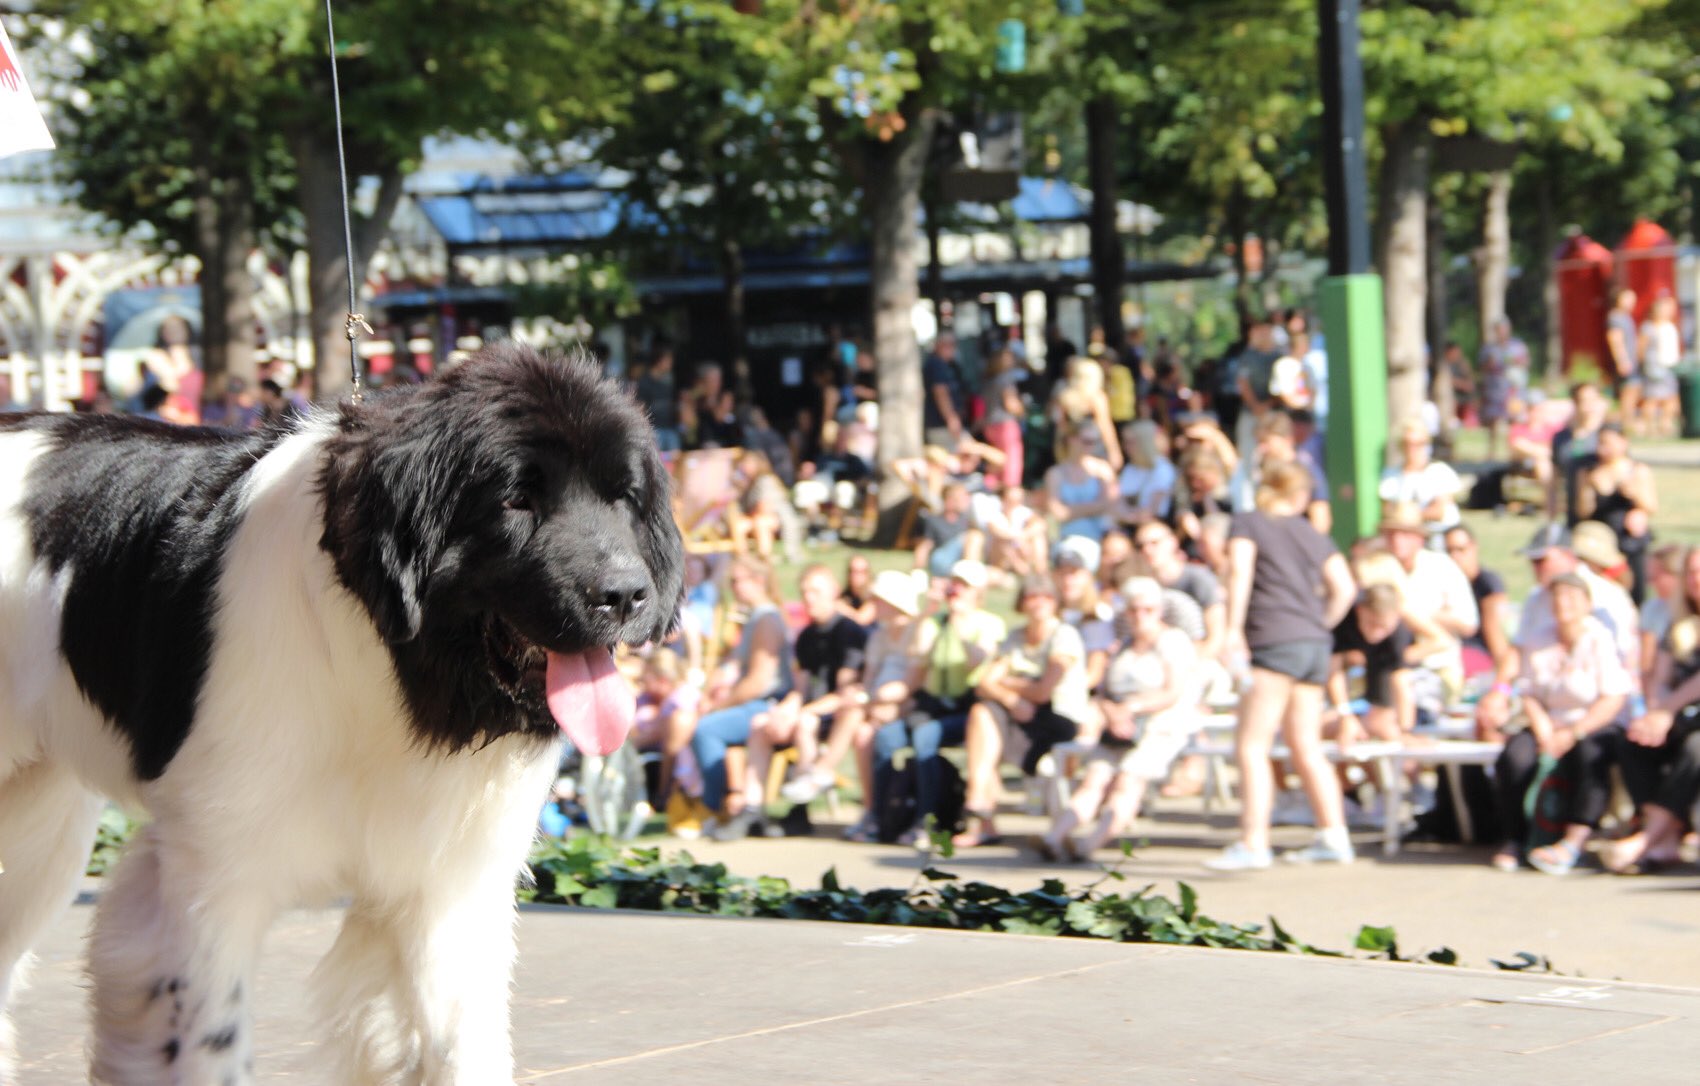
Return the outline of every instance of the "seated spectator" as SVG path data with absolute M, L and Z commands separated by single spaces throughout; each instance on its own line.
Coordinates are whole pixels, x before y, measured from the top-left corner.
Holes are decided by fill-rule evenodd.
M 1647 713 L 1631 722 L 1618 746 L 1618 761 L 1624 783 L 1638 809 L 1639 829 L 1602 849 L 1602 863 L 1608 871 L 1621 874 L 1651 871 L 1677 860 L 1682 837 L 1692 828 L 1695 806 L 1700 800 L 1700 616 L 1700 549 L 1689 549 L 1672 564 L 1678 571 L 1673 598 L 1674 614 L 1661 636 L 1652 675 L 1646 687 Z M 1655 555 L 1654 571 L 1662 564 Z
M 1631 580 L 1627 557 L 1617 547 L 1615 535 L 1608 526 L 1596 521 L 1584 521 L 1574 526 L 1571 533 L 1571 551 L 1579 563 L 1578 570 L 1587 574 L 1591 590 L 1597 605 L 1608 611 L 1612 617 L 1607 626 L 1615 633 L 1622 628 L 1633 632 L 1632 641 L 1624 653 L 1626 664 L 1638 673 L 1641 665 L 1638 609 L 1628 594 L 1627 586 Z M 1635 651 L 1632 657 L 1627 650 L 1632 647 Z
M 1085 428 L 1077 426 L 1064 435 L 1065 458 L 1046 472 L 1046 485 L 1050 513 L 1059 522 L 1058 538 L 1081 536 L 1098 543 L 1108 529 L 1119 499 L 1118 485 L 1112 465 L 1092 454 Z
M 1095 691 L 1102 681 L 1116 639 L 1111 605 L 1101 598 L 1094 573 L 1100 559 L 1077 538 L 1059 542 L 1052 559 L 1052 568 L 1061 620 L 1080 634 L 1085 652 L 1084 659 L 1088 688 Z
M 728 509 L 731 534 L 736 554 L 753 553 L 765 561 L 773 560 L 775 541 L 782 542 L 786 561 L 797 561 L 804 531 L 799 514 L 791 502 L 786 486 L 774 472 L 765 453 L 749 449 L 739 456 L 734 479 L 740 496 Z
M 1552 438 L 1551 451 L 1553 474 L 1548 493 L 1548 518 L 1557 518 L 1562 510 L 1566 525 L 1573 528 L 1582 519 L 1578 514 L 1578 489 L 1582 475 L 1595 464 L 1599 433 L 1608 421 L 1609 404 L 1598 387 L 1590 382 L 1580 382 L 1571 387 L 1572 412 L 1569 422 Z
M 1273 364 L 1269 391 L 1277 407 L 1289 410 L 1311 409 L 1315 399 L 1315 392 L 1305 359 L 1309 352 L 1309 334 L 1300 332 L 1292 336 L 1287 352 Z
M 1520 700 L 1527 727 L 1508 739 L 1495 768 L 1499 817 L 1505 841 L 1491 859 L 1495 868 L 1509 871 L 1518 868 L 1530 830 L 1526 808 L 1527 792 L 1537 784 L 1542 756 L 1559 762 L 1554 772 L 1566 774 L 1571 784 L 1564 794 L 1563 833 L 1559 841 L 1528 851 L 1527 861 L 1544 874 L 1566 874 L 1578 864 L 1585 845 L 1604 814 L 1610 798 L 1609 770 L 1621 729 L 1616 723 L 1634 686 L 1631 674 L 1623 665 L 1609 632 L 1593 617 L 1589 584 L 1574 572 L 1554 576 L 1547 590 L 1554 619 L 1552 635 L 1523 644 Z
M 1569 424 L 1574 408 L 1570 400 L 1563 398 L 1549 400 L 1537 390 L 1531 390 L 1526 400 L 1513 401 L 1510 406 L 1509 447 L 1510 462 L 1513 469 L 1532 477 L 1539 483 L 1543 494 L 1550 494 L 1553 480 L 1553 458 L 1554 438 Z
M 842 613 L 865 629 L 873 625 L 876 617 L 871 592 L 874 579 L 870 562 L 864 555 L 854 554 L 847 561 L 845 584 L 840 596 L 839 607 Z
M 1615 535 L 1618 548 L 1626 558 L 1632 581 L 1630 588 L 1631 597 L 1639 607 L 1646 597 L 1646 559 L 1651 539 L 1651 520 L 1658 510 L 1658 499 L 1652 471 L 1649 466 L 1630 457 L 1628 442 L 1619 423 L 1607 423 L 1601 427 L 1597 436 L 1597 450 L 1592 465 L 1582 470 L 1576 492 L 1578 518 L 1585 521 L 1598 521 L 1608 526 Z
M 1068 807 L 1059 814 L 1048 831 L 1031 843 L 1048 860 L 1086 858 L 1131 827 L 1138 816 L 1147 786 L 1164 778 L 1175 758 L 1204 722 L 1199 707 L 1201 689 L 1193 644 L 1185 634 L 1162 623 L 1162 588 L 1150 578 L 1133 578 L 1124 587 L 1131 633 L 1110 664 L 1103 696 L 1096 701 L 1101 727 L 1082 779 Z M 1080 826 L 1092 827 L 1086 837 L 1077 843 L 1071 835 Z
M 852 736 L 830 734 L 835 715 L 846 703 L 846 696 L 861 680 L 868 633 L 839 610 L 840 587 L 836 576 L 826 566 L 814 565 L 802 572 L 800 590 L 807 625 L 795 636 L 792 689 L 767 713 L 758 716 L 752 726 L 747 751 L 746 798 L 763 795 L 774 750 L 794 744 L 797 750 L 797 778 L 784 788 L 783 797 L 794 803 L 806 803 L 834 784 L 838 765 L 850 748 Z
M 922 537 L 915 551 L 915 568 L 925 570 L 933 577 L 946 577 L 956 563 L 963 559 L 973 525 L 970 515 L 971 500 L 968 489 L 960 483 L 950 483 L 943 489 L 941 510 L 922 514 Z
M 219 399 L 203 404 L 201 412 L 201 424 L 236 431 L 243 431 L 252 428 L 259 411 L 245 381 L 240 376 L 232 374 L 226 377 Z
M 940 749 L 964 743 L 969 709 L 973 701 L 975 673 L 995 654 L 1006 633 L 1003 621 L 981 605 L 988 575 L 980 563 L 958 562 L 942 585 L 944 609 L 937 617 L 919 623 L 912 656 L 911 697 L 902 718 L 879 729 L 874 738 L 875 799 L 888 793 L 893 760 L 899 751 L 910 746 L 916 769 L 916 823 L 900 836 L 899 843 L 916 844 L 924 840 L 925 819 L 941 812 L 944 782 Z
M 1139 561 L 1135 553 L 1131 537 L 1120 529 L 1111 529 L 1104 537 L 1100 544 L 1095 576 L 1097 591 L 1101 599 L 1115 606 L 1115 597 L 1124 581 L 1140 572 L 1136 565 Z
M 701 691 L 688 677 L 683 659 L 671 649 L 661 648 L 653 652 L 645 662 L 640 682 L 631 741 L 636 749 L 644 752 L 664 750 L 667 736 L 677 732 L 689 733 L 695 726 Z M 701 778 L 688 747 L 677 752 L 672 771 L 672 783 L 688 795 L 701 795 Z
M 1332 515 L 1326 479 L 1319 465 L 1297 447 L 1292 419 L 1284 411 L 1272 409 L 1263 415 L 1255 427 L 1255 444 L 1252 457 L 1242 460 L 1228 483 L 1234 512 L 1246 512 L 1253 509 L 1262 474 L 1268 466 L 1278 463 L 1297 463 L 1312 479 L 1312 490 L 1306 514 L 1318 531 L 1327 534 L 1331 529 Z
M 1009 572 L 1018 577 L 1044 569 L 1048 537 L 1045 519 L 1031 507 L 1026 490 L 1019 485 L 1005 486 L 998 492 L 973 495 L 971 503 L 973 529 L 964 547 L 964 557 L 983 563 L 992 569 Z
M 1480 619 L 1471 585 L 1461 569 L 1448 556 L 1425 548 L 1431 524 L 1414 503 L 1404 503 L 1385 508 L 1380 529 L 1387 551 L 1396 560 L 1404 580 L 1399 586 L 1404 601 L 1406 620 L 1419 635 L 1433 634 L 1433 640 L 1425 639 L 1435 650 L 1419 661 L 1411 677 L 1419 710 L 1425 715 L 1437 715 L 1462 693 L 1463 681 L 1462 641 L 1479 631 Z
M 1050 578 L 1033 575 L 1022 582 L 1017 606 L 1028 622 L 1006 639 L 976 685 L 977 699 L 968 711 L 965 731 L 967 760 L 965 813 L 971 825 L 952 840 L 960 848 L 976 847 L 1001 841 L 994 823 L 1001 786 L 998 772 L 1004 752 L 1018 733 L 1026 740 L 1021 762 L 1023 774 L 1034 775 L 1038 761 L 1057 743 L 1070 741 L 1094 718 L 1081 633 L 1061 620 L 1056 589 Z
M 1399 428 L 1400 462 L 1383 470 L 1378 494 L 1384 504 L 1414 504 L 1428 531 L 1437 537 L 1461 522 L 1461 516 L 1457 499 L 1465 489 L 1456 472 L 1446 463 L 1432 459 L 1431 437 L 1426 426 L 1416 420 L 1409 420 Z
M 877 798 L 881 793 L 872 747 L 873 738 L 900 717 L 915 690 L 921 651 L 919 641 L 927 625 L 922 619 L 924 573 L 887 570 L 876 576 L 870 595 L 876 611 L 876 621 L 864 649 L 861 682 L 842 698 L 828 737 L 828 748 L 855 748 L 866 810 L 861 818 L 844 832 L 847 840 L 872 841 L 877 829 Z
M 761 821 L 760 797 L 747 797 L 741 786 L 733 791 L 727 779 L 725 760 L 727 747 L 746 745 L 754 719 L 768 711 L 792 689 L 793 672 L 789 664 L 789 633 L 770 566 L 758 557 L 745 555 L 733 559 L 729 579 L 733 597 L 748 613 L 728 668 L 709 685 L 700 705 L 701 714 L 692 731 L 676 728 L 667 737 L 665 755 L 674 757 L 688 741 L 703 778 L 703 803 L 719 815 L 704 831 L 720 840 L 746 836 Z
M 953 447 L 927 445 L 920 457 L 899 459 L 892 462 L 891 471 L 927 508 L 936 509 L 942 501 L 942 493 L 951 484 L 964 485 L 971 493 L 983 489 L 987 476 L 996 477 L 1001 474 L 1004 457 L 1003 451 L 975 440 L 965 433 Z
M 1656 661 L 1660 645 L 1668 632 L 1680 607 L 1684 585 L 1684 563 L 1688 549 L 1680 544 L 1668 543 L 1654 549 L 1649 567 L 1649 597 L 1639 610 L 1643 685 L 1650 689 L 1651 671 Z
M 1509 603 L 1506 587 L 1500 575 L 1481 566 L 1478 542 L 1469 528 L 1461 524 L 1447 531 L 1444 537 L 1445 552 L 1468 579 L 1479 617 L 1477 632 L 1462 640 L 1463 665 L 1466 677 L 1493 671 L 1499 661 L 1513 651 L 1505 627 L 1505 610 Z
M 1165 520 L 1170 514 L 1178 478 L 1175 466 L 1168 456 L 1168 441 L 1155 423 L 1149 420 L 1141 420 L 1122 426 L 1121 437 L 1126 460 L 1118 478 L 1120 499 L 1115 515 L 1117 522 L 1131 527 L 1153 520 Z
M 1185 489 L 1177 497 L 1171 524 L 1180 540 L 1183 552 L 1193 560 L 1203 560 L 1202 541 L 1204 520 L 1214 514 L 1230 515 L 1231 503 L 1226 485 L 1228 476 L 1224 463 L 1212 449 L 1201 447 L 1189 450 L 1182 458 L 1179 467 Z
M 759 406 L 750 405 L 743 410 L 742 445 L 746 449 L 761 453 L 766 459 L 769 468 L 787 489 L 796 483 L 796 470 L 792 451 L 784 436 L 771 426 L 764 411 Z
M 1540 528 L 1521 553 L 1531 561 L 1537 584 L 1523 604 L 1512 645 L 1516 651 L 1498 663 L 1494 685 L 1477 701 L 1476 716 L 1478 737 L 1488 740 L 1503 739 L 1503 731 L 1510 718 L 1511 696 L 1529 646 L 1548 643 L 1552 639 L 1555 619 L 1547 586 L 1560 574 L 1576 573 L 1590 589 L 1594 617 L 1609 631 L 1621 661 L 1632 676 L 1640 674 L 1640 647 L 1639 619 L 1627 594 L 1620 587 L 1598 576 L 1574 554 L 1571 532 L 1561 523 L 1551 523 Z
M 1196 645 L 1201 662 L 1219 661 L 1225 637 L 1225 608 L 1219 580 L 1205 565 L 1187 561 L 1171 528 L 1159 521 L 1140 526 L 1135 542 L 1139 554 L 1148 565 L 1150 574 L 1163 588 L 1176 590 L 1191 598 L 1197 605 L 1203 617 L 1204 635 Z
M 1416 702 L 1410 679 L 1410 659 L 1424 652 L 1402 614 L 1404 604 L 1398 587 L 1387 583 L 1373 583 L 1360 590 L 1357 603 L 1334 629 L 1332 662 L 1328 688 L 1329 698 L 1337 726 L 1333 734 L 1343 749 L 1365 738 L 1402 741 L 1416 725 Z M 1346 674 L 1349 668 L 1363 668 L 1364 699 L 1369 708 L 1360 716 L 1352 710 Z

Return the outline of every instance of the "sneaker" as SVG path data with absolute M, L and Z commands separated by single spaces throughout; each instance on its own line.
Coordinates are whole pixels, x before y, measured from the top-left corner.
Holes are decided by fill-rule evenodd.
M 1239 840 L 1224 849 L 1216 856 L 1204 862 L 1204 866 L 1211 870 L 1225 872 L 1266 869 L 1272 865 L 1273 855 L 1269 849 L 1252 849 Z
M 1277 795 L 1271 814 L 1271 824 L 1277 826 L 1311 826 L 1315 824 L 1314 815 L 1306 798 L 1301 792 L 1283 791 Z
M 831 770 L 815 769 L 803 773 L 786 782 L 781 788 L 781 795 L 785 800 L 794 804 L 807 804 L 831 788 L 836 783 L 836 776 Z
M 741 840 L 749 836 L 762 821 L 758 812 L 752 809 L 747 808 L 724 820 L 715 819 L 704 827 L 704 835 L 715 842 L 729 842 Z
M 842 836 L 845 840 L 862 843 L 869 843 L 875 841 L 878 830 L 877 818 L 870 813 L 865 813 L 852 825 L 844 830 Z
M 1299 849 L 1283 852 L 1284 861 L 1297 864 L 1329 863 L 1350 864 L 1355 860 L 1355 852 L 1347 834 L 1331 835 L 1327 833 L 1319 833 L 1311 844 Z

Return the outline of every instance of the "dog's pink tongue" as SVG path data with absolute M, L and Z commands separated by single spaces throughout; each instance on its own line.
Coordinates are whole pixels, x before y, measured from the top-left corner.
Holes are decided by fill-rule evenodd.
M 546 700 L 553 717 L 575 746 L 583 753 L 600 756 L 609 754 L 620 747 L 632 726 L 635 712 L 635 696 L 629 684 L 616 669 L 609 650 L 598 648 L 569 656 L 547 651 Z

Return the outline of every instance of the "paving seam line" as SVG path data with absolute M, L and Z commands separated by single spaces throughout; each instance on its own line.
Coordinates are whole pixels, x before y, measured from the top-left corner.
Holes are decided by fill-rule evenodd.
M 990 992 L 1127 964 L 1122 961 L 1104 961 L 995 983 L 974 988 L 872 1007 L 796 1022 L 749 1030 L 739 1033 L 693 1041 L 536 1073 L 522 1081 L 529 1084 L 568 1074 L 617 1066 L 699 1048 L 813 1027 L 857 1018 L 973 996 Z

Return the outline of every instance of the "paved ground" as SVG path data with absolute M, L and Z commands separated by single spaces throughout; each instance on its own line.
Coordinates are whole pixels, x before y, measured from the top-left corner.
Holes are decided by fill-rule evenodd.
M 1068 1081 L 1399 1083 L 1537 1081 L 1547 1085 L 1621 1080 L 1629 1066 L 1644 1083 L 1690 1083 L 1700 1054 L 1700 991 L 1229 951 L 1123 946 L 1092 941 L 884 929 L 792 921 L 755 921 L 532 909 L 522 919 L 515 1034 L 521 1083 L 887 1083 Z M 312 961 L 332 940 L 337 913 L 313 912 L 287 916 L 268 943 L 258 994 L 261 1081 L 318 1082 L 299 987 Z M 91 911 L 85 903 L 56 928 L 37 982 L 18 1014 L 24 1060 L 19 1086 L 56 1086 L 81 1080 L 82 1014 L 74 960 Z

